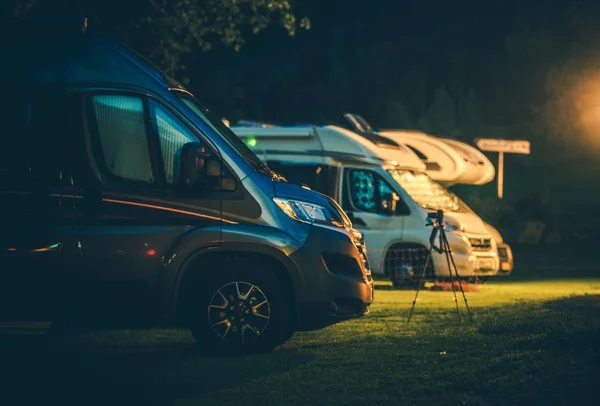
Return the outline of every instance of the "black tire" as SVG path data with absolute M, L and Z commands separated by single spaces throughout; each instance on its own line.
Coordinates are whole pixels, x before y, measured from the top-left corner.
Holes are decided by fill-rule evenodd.
M 187 326 L 192 333 L 200 350 L 209 354 L 245 354 L 267 352 L 286 341 L 292 336 L 294 329 L 291 303 L 277 275 L 264 264 L 258 261 L 245 259 L 228 259 L 216 265 L 210 275 L 198 273 L 185 283 L 190 285 L 185 287 L 186 296 L 182 304 Z M 243 300 L 240 295 L 248 297 Z

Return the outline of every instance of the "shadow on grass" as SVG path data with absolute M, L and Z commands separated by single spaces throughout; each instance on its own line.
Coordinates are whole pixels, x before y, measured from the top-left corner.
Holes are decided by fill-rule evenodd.
M 600 294 L 548 301 L 544 303 L 530 302 L 493 307 L 479 313 L 474 325 L 448 323 L 448 318 L 454 317 L 452 308 L 428 308 L 425 316 L 419 315 L 410 326 L 398 320 L 397 308 L 382 309 L 377 316 L 348 322 L 320 331 L 299 334 L 280 349 L 266 355 L 223 359 L 203 357 L 195 352 L 190 338 L 179 333 L 150 331 L 136 335 L 130 332 L 94 335 L 90 346 L 84 340 L 60 350 L 47 351 L 44 340 L 26 342 L 19 337 L 12 346 L 0 343 L 0 384 L 4 398 L 0 398 L 0 404 L 12 405 L 18 399 L 27 404 L 49 403 L 72 404 L 172 404 L 177 401 L 190 400 L 190 404 L 212 405 L 247 404 L 325 405 L 342 404 L 481 404 L 490 405 L 573 404 L 584 403 L 595 396 L 600 360 Z
M 254 379 L 263 379 L 270 374 L 283 373 L 311 360 L 311 354 L 281 350 L 265 355 L 220 358 L 201 356 L 191 342 L 177 340 L 166 345 L 154 345 L 140 340 L 136 346 L 135 338 L 120 348 L 118 342 L 108 341 L 85 348 L 80 345 L 48 348 L 48 339 L 43 336 L 21 336 L 0 336 L 0 389 L 2 393 L 0 404 L 35 404 L 59 399 L 61 404 L 104 404 L 167 404 L 176 399 L 183 399 L 237 386 Z
M 503 404 L 502 399 L 510 400 L 512 404 L 566 404 L 581 401 L 586 402 L 597 397 L 597 381 L 600 371 L 600 295 L 583 295 L 548 301 L 539 307 L 531 306 L 524 309 L 519 304 L 505 311 L 513 317 L 505 317 L 483 323 L 478 330 L 480 334 L 496 339 L 505 352 L 491 359 L 493 367 L 488 366 L 479 372 L 483 379 L 481 388 L 486 394 L 486 398 L 495 399 L 495 403 Z

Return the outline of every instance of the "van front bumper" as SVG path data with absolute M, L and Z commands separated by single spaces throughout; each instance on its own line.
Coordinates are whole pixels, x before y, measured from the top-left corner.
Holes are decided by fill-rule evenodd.
M 446 233 L 452 252 L 452 258 L 456 266 L 456 271 L 460 277 L 469 277 L 492 276 L 497 275 L 500 267 L 500 262 L 495 244 L 491 244 L 489 249 L 477 251 L 470 248 L 467 242 L 470 238 L 466 236 L 450 233 Z M 450 269 L 447 263 L 446 254 L 433 252 L 433 256 L 434 270 L 436 278 L 445 278 L 450 277 Z M 473 239 L 482 239 L 479 235 Z M 492 239 L 486 238 L 490 241 Z M 454 271 L 452 273 L 454 277 Z
M 373 280 L 369 269 L 362 237 L 358 237 L 351 231 L 313 226 L 303 247 L 293 253 L 290 257 L 298 271 L 299 277 L 296 282 L 296 290 L 298 309 L 298 330 L 304 330 L 318 329 L 337 322 L 366 315 L 373 300 L 374 292 Z

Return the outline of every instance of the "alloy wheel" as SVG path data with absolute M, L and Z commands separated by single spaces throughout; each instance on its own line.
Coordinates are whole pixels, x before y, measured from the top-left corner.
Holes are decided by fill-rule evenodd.
M 269 323 L 271 312 L 270 304 L 266 296 L 258 286 L 245 282 L 238 281 L 226 284 L 220 287 L 212 296 L 208 307 L 208 319 L 214 333 L 219 337 L 224 340 L 239 344 L 249 343 L 263 334 Z

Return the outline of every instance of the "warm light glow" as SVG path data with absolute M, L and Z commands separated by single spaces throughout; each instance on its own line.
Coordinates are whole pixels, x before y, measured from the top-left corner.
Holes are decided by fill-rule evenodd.
M 589 149 L 600 148 L 600 72 L 597 67 L 600 62 L 600 57 L 594 55 L 589 57 L 570 60 L 550 75 L 548 83 L 548 97 L 545 107 L 546 124 L 553 135 L 569 145 L 582 144 Z
M 147 255 L 152 256 L 154 256 L 156 254 L 156 250 L 154 249 L 150 249 L 146 251 Z
M 600 129 L 600 75 L 597 77 L 590 78 L 582 84 L 578 90 L 575 104 L 579 118 L 579 123 L 586 134 L 597 134 Z

